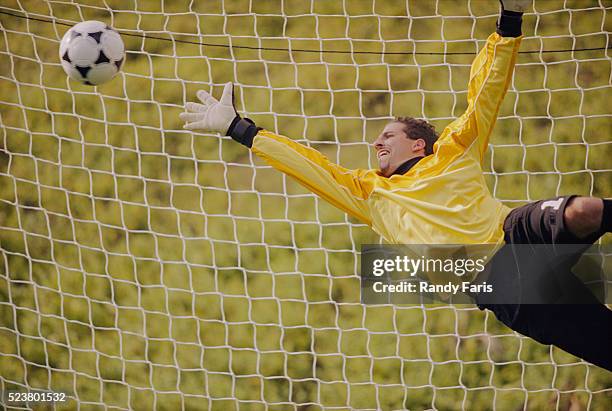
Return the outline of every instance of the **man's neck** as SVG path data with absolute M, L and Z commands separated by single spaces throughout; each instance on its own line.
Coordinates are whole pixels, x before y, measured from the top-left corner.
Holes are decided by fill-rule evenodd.
M 392 174 L 393 175 L 402 175 L 406 173 L 424 157 L 420 156 L 422 157 L 414 157 L 406 161 L 399 166 Z

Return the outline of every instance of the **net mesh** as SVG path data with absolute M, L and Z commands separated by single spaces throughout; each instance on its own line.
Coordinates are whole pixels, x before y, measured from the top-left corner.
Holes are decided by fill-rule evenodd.
M 219 94 L 225 81 L 235 82 L 238 110 L 266 128 L 311 145 L 346 167 L 375 167 L 369 144 L 392 115 L 408 115 L 428 119 L 440 130 L 466 108 L 466 88 L 470 62 L 496 24 L 497 2 L 291 1 L 44 1 L 4 0 L 0 8 L 0 391 L 44 390 L 67 393 L 70 402 L 56 404 L 57 408 L 160 409 L 607 409 L 611 392 L 610 374 L 564 352 L 516 334 L 474 306 L 366 306 L 359 304 L 359 244 L 380 241 L 371 231 L 256 159 L 248 150 L 225 137 L 185 132 L 178 118 L 185 101 L 193 101 L 198 88 Z M 611 196 L 612 190 L 610 84 L 610 6 L 602 1 L 540 1 L 524 16 L 524 40 L 514 78 L 503 104 L 484 166 L 493 196 L 512 206 L 560 194 Z M 68 80 L 58 61 L 59 40 L 71 24 L 92 19 L 104 21 L 121 31 L 129 53 L 121 75 L 95 89 Z M 29 405 L 8 403 L 3 395 L 4 407 L 25 408 Z

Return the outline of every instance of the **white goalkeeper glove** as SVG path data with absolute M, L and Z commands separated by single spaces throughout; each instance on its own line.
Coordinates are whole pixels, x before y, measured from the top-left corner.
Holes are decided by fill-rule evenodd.
M 238 116 L 233 103 L 233 87 L 232 83 L 227 83 L 224 88 L 221 99 L 217 100 L 204 90 L 199 90 L 196 95 L 203 104 L 191 102 L 186 103 L 185 108 L 186 112 L 179 114 L 181 120 L 185 121 L 184 128 L 190 130 L 198 130 L 212 132 L 217 132 L 225 135 L 234 119 Z
M 227 83 L 224 88 L 221 99 L 217 100 L 204 90 L 199 90 L 196 95 L 203 104 L 198 103 L 188 102 L 185 106 L 186 112 L 179 114 L 181 120 L 185 121 L 184 128 L 190 130 L 198 130 L 210 132 L 217 132 L 223 135 L 229 135 L 235 140 L 250 148 L 252 145 L 253 139 L 260 129 L 248 118 L 243 119 L 238 114 L 235 108 L 233 98 L 233 83 Z
M 532 2 L 532 0 L 499 0 L 502 4 L 502 8 L 505 10 L 517 12 L 521 12 L 521 13 L 525 12 Z

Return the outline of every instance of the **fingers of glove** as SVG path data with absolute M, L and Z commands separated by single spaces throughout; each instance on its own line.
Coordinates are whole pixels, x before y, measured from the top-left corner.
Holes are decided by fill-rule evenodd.
M 199 90 L 196 94 L 196 95 L 205 106 L 209 105 L 219 102 L 207 92 L 204 90 Z
M 233 108 L 233 83 L 229 82 L 225 84 L 222 96 L 220 100 L 221 104 L 225 106 L 232 106 Z
M 201 120 L 203 116 L 201 112 L 184 112 L 179 114 L 179 118 L 184 121 L 187 122 L 193 122 Z
M 185 104 L 185 109 L 189 112 L 196 113 L 200 113 L 208 111 L 209 107 L 205 105 L 197 103 L 189 102 Z

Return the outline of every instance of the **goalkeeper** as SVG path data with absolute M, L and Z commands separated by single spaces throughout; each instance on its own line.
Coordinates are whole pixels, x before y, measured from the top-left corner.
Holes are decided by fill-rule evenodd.
M 439 136 L 429 123 L 414 118 L 400 117 L 386 125 L 374 143 L 380 170 L 349 170 L 331 162 L 318 151 L 258 127 L 250 120 L 239 116 L 234 108 L 232 84 L 226 84 L 220 102 L 201 89 L 197 94 L 202 103 L 187 103 L 186 112 L 181 114 L 186 129 L 222 133 L 243 144 L 273 167 L 291 176 L 308 189 L 369 226 L 389 242 L 399 244 L 507 244 L 591 244 L 612 228 L 612 201 L 589 197 L 571 196 L 536 202 L 511 210 L 491 196 L 482 173 L 482 162 L 499 109 L 511 79 L 521 39 L 522 13 L 531 0 L 503 0 L 496 33 L 492 33 L 472 64 L 468 89 L 468 107 L 464 114 L 447 126 Z M 546 344 L 552 344 L 597 365 L 612 371 L 612 312 L 593 298 L 592 304 L 572 305 L 487 304 L 479 303 L 479 307 L 492 310 L 500 321 L 515 330 Z

